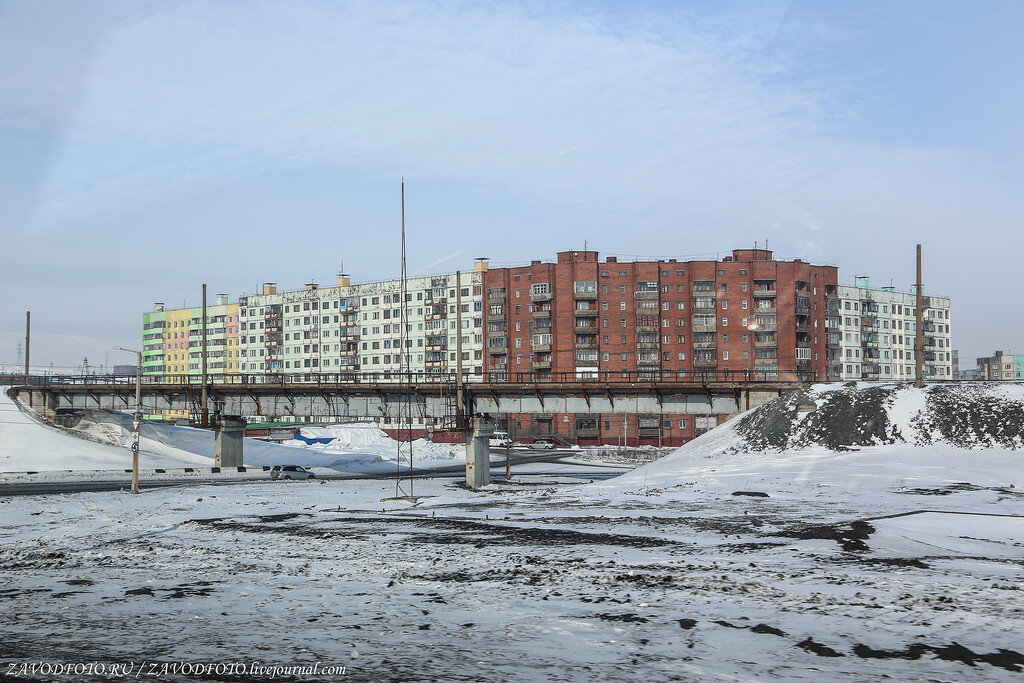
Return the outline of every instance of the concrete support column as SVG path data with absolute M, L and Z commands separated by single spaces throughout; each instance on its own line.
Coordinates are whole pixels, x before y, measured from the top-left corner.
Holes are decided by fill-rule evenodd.
M 490 479 L 489 448 L 489 440 L 494 432 L 494 421 L 488 418 L 476 417 L 471 420 L 472 431 L 467 435 L 466 452 L 466 484 L 470 489 L 477 490 L 488 484 Z
M 215 466 L 220 467 L 243 467 L 243 440 L 246 422 L 239 417 L 229 416 L 222 416 L 215 429 Z

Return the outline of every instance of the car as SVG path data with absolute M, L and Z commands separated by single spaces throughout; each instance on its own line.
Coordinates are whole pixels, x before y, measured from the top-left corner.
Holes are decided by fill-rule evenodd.
M 547 438 L 539 438 L 527 446 L 531 449 L 541 450 L 554 449 L 558 447 L 558 445 L 553 439 Z
M 316 474 L 298 465 L 279 465 L 273 467 L 270 472 L 271 479 L 314 479 Z
M 494 448 L 504 448 L 512 446 L 512 442 L 507 432 L 495 431 L 493 435 L 489 439 L 489 447 Z

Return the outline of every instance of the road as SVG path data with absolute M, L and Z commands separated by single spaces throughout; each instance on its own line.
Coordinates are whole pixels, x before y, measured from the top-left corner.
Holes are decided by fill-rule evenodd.
M 509 459 L 514 474 L 534 476 L 555 476 L 598 479 L 608 478 L 624 472 L 629 468 L 598 463 L 581 464 L 564 462 L 566 458 L 570 457 L 576 452 L 566 449 L 553 450 L 539 453 L 529 449 L 513 449 Z M 130 477 L 122 473 L 117 479 L 97 481 L 52 481 L 0 483 L 0 497 L 65 494 L 69 493 L 115 491 L 128 488 L 130 484 Z M 183 486 L 213 485 L 237 485 L 270 480 L 265 472 L 259 476 L 231 475 L 150 479 L 140 478 L 139 489 L 149 489 Z M 446 477 L 458 478 L 465 472 L 465 464 L 434 468 L 413 468 L 413 476 L 417 478 Z M 318 478 L 328 480 L 391 479 L 395 477 L 395 473 L 339 473 L 335 474 L 317 474 Z M 505 462 L 503 457 L 491 458 L 491 476 L 494 481 L 504 480 Z M 516 472 L 516 466 L 549 462 L 553 467 L 536 471 Z M 408 472 L 404 471 L 402 476 L 408 476 Z

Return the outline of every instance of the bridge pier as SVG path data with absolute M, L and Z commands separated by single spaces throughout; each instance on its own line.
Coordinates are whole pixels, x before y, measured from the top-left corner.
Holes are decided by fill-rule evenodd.
M 246 422 L 239 417 L 231 416 L 222 416 L 218 421 L 215 428 L 215 467 L 243 467 L 243 440 Z
M 473 490 L 478 490 L 490 482 L 489 441 L 494 432 L 494 423 L 491 418 L 483 417 L 474 417 L 471 422 L 472 431 L 467 435 L 466 446 L 466 486 Z

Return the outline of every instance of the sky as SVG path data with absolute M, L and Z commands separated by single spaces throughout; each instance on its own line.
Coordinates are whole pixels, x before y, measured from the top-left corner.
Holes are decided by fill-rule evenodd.
M 785 2 L 156 2 L 0 1 L 0 287 L 0 363 L 16 363 L 27 310 L 33 311 L 32 364 L 58 369 L 135 360 L 111 346 L 139 346 L 142 313 L 157 303 L 199 305 L 202 283 L 235 299 L 269 280 L 288 290 L 312 281 L 330 285 L 342 267 L 357 283 L 399 276 L 400 180 L 405 177 L 410 275 L 467 270 L 479 256 L 499 266 L 553 258 L 556 251 L 588 247 L 621 258 L 702 258 L 767 241 L 777 256 L 838 265 L 842 284 L 859 275 L 906 290 L 914 278 L 914 244 L 923 243 L 925 292 L 952 298 L 952 335 L 965 367 L 996 349 L 1024 352 L 1024 322 L 1008 304 L 1024 243 L 1021 219 L 1024 202 L 1024 42 L 1024 2 Z

